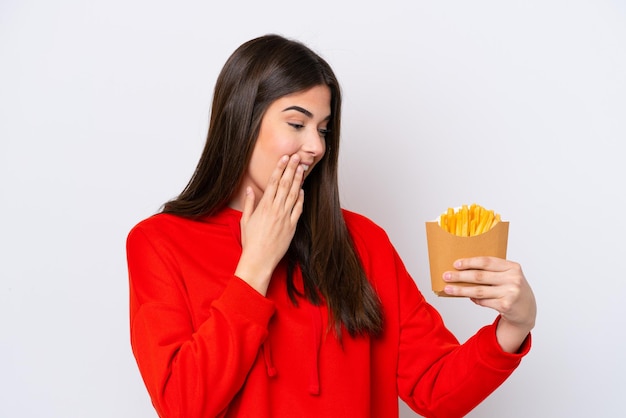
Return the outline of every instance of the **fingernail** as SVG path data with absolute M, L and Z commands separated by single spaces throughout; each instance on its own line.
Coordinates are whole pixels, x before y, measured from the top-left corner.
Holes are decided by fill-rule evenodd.
M 453 266 L 458 269 L 459 268 L 463 265 L 462 264 L 460 260 L 458 260 L 454 262 Z
M 451 278 L 451 273 L 445 273 L 443 277 L 444 281 L 449 281 Z

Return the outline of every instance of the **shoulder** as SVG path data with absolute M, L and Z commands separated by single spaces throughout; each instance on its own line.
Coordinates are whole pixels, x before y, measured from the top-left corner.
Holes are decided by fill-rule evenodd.
M 128 233 L 127 242 L 140 241 L 138 242 L 146 241 L 151 242 L 156 245 L 162 245 L 176 243 L 193 240 L 198 234 L 211 228 L 212 223 L 171 214 L 162 213 L 158 213 L 147 218 L 136 224 Z
M 132 227 L 129 233 L 129 237 L 140 234 L 151 236 L 157 236 L 173 229 L 179 228 L 190 220 L 177 216 L 163 213 L 159 213 L 142 220 Z
M 350 231 L 354 231 L 367 232 L 386 235 L 386 232 L 377 224 L 369 218 L 363 215 L 346 209 L 342 209 L 343 216 L 347 226 Z
M 343 214 L 346 225 L 350 234 L 358 247 L 364 246 L 369 248 L 373 247 L 386 246 L 390 245 L 389 238 L 385 230 L 369 218 L 361 214 L 344 209 L 342 209 Z
M 165 247 L 190 251 L 201 243 L 203 248 L 218 248 L 223 245 L 229 245 L 233 239 L 237 240 L 240 234 L 238 229 L 241 213 L 234 210 L 224 209 L 216 214 L 203 216 L 196 218 L 190 218 L 173 214 L 159 213 L 151 216 L 137 223 L 130 231 L 127 238 L 127 245 L 134 243 L 138 245 L 147 244 L 158 247 Z
M 205 215 L 193 218 L 167 213 L 159 213 L 151 216 L 141 221 L 132 228 L 129 235 L 131 235 L 140 231 L 149 235 L 170 235 L 185 234 L 202 231 L 206 232 L 208 231 L 226 229 L 238 225 L 241 217 L 241 212 L 226 207 L 212 215 Z
M 382 300 L 388 304 L 393 305 L 397 303 L 397 295 L 394 289 L 398 289 L 398 280 L 404 280 L 408 275 L 398 254 L 386 231 L 372 220 L 365 216 L 344 209 L 344 219 L 355 249 L 359 256 L 362 265 L 368 278 L 374 285 Z
M 147 247 L 162 247 L 164 242 L 171 241 L 172 235 L 177 235 L 176 230 L 180 230 L 182 224 L 185 220 L 179 217 L 167 214 L 159 213 L 142 220 L 132 227 L 127 235 L 126 242 L 127 250 Z

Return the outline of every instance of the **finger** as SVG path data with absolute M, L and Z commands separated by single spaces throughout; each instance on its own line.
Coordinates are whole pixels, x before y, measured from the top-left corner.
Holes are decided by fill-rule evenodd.
M 293 207 L 293 209 L 291 213 L 291 220 L 292 224 L 296 224 L 303 211 L 304 195 L 304 190 L 300 189 L 299 188 L 298 197 Z
M 475 304 L 482 307 L 489 308 L 493 309 L 499 312 L 501 312 L 500 301 L 500 299 L 494 298 L 483 298 L 469 297 L 470 300 Z
M 486 300 L 495 299 L 499 297 L 497 288 L 490 286 L 481 285 L 465 286 L 459 286 L 451 284 L 444 287 L 444 292 L 450 296 L 463 297 L 469 298 L 473 300 Z M 477 303 L 476 301 L 473 302 Z
M 473 269 L 478 270 L 501 271 L 505 271 L 510 269 L 512 263 L 502 258 L 487 256 L 482 256 L 478 257 L 474 257 L 461 259 L 456 260 L 453 265 L 456 270 L 468 270 Z
M 458 270 L 456 271 L 448 271 L 444 273 L 443 278 L 444 282 L 455 283 L 460 282 L 464 283 L 488 285 L 494 285 L 502 283 L 502 272 L 495 272 L 487 270 Z
M 507 280 L 503 280 L 499 285 L 485 284 L 471 284 L 470 286 L 454 284 L 454 282 L 449 284 L 444 287 L 444 291 L 450 295 L 470 298 L 475 303 L 481 306 L 490 307 L 497 310 L 502 313 L 507 312 L 510 307 L 512 302 L 518 300 L 523 289 L 518 284 L 507 282 Z
M 263 195 L 261 199 L 266 200 L 270 199 L 270 201 L 274 199 L 281 179 L 285 170 L 290 159 L 288 155 L 283 155 L 279 160 L 276 167 L 270 176 L 266 187 Z
M 253 191 L 251 187 L 246 187 L 246 193 L 244 199 L 243 205 L 243 209 L 241 221 L 243 224 L 247 223 L 251 216 L 254 208 L 255 196 Z
M 280 178 L 276 192 L 274 201 L 280 208 L 283 204 L 287 209 L 291 211 L 293 204 L 297 198 L 300 182 L 295 181 L 299 171 L 300 180 L 301 178 L 303 169 L 300 165 L 300 158 L 296 153 L 290 157 L 287 165 Z
M 304 176 L 304 168 L 299 164 L 296 168 L 294 177 L 293 177 L 289 192 L 285 200 L 285 208 L 288 210 L 293 211 L 295 205 L 301 197 L 301 187 Z

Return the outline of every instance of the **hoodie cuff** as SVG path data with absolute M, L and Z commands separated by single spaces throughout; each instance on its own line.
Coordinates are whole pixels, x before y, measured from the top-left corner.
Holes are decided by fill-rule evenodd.
M 254 323 L 266 329 L 270 319 L 275 311 L 275 303 L 259 293 L 246 282 L 236 276 L 232 276 L 220 298 L 214 302 L 214 306 L 225 312 L 227 312 L 241 316 Z
M 503 370 L 511 370 L 517 367 L 523 357 L 527 355 L 530 350 L 532 340 L 530 332 L 516 353 L 511 353 L 505 352 L 501 347 L 497 340 L 496 333 L 496 329 L 501 317 L 499 314 L 493 324 L 484 327 L 479 331 L 478 336 L 481 358 L 483 362 L 493 368 Z

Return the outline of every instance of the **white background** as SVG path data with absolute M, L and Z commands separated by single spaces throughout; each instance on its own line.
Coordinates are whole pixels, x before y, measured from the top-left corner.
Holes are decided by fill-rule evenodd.
M 512 377 L 469 416 L 474 417 L 625 417 L 626 363 L 624 252 L 626 231 L 623 142 L 626 138 L 626 6 L 624 1 L 453 1 L 311 2 L 251 1 L 235 2 L 130 0 L 88 1 L 0 0 L 0 417 L 155 417 L 129 347 L 125 236 L 131 227 L 181 191 L 193 171 L 204 142 L 214 81 L 227 56 L 244 41 L 273 31 L 305 42 L 329 61 L 341 81 L 345 95 L 340 179 L 344 206 L 367 215 L 387 230 L 417 283 L 462 342 L 495 315 L 465 300 L 436 298 L 430 291 L 424 225 L 448 207 L 475 202 L 499 212 L 510 222 L 509 258 L 520 262 L 535 291 L 540 309 L 532 350 Z M 401 417 L 415 416 L 402 404 Z

